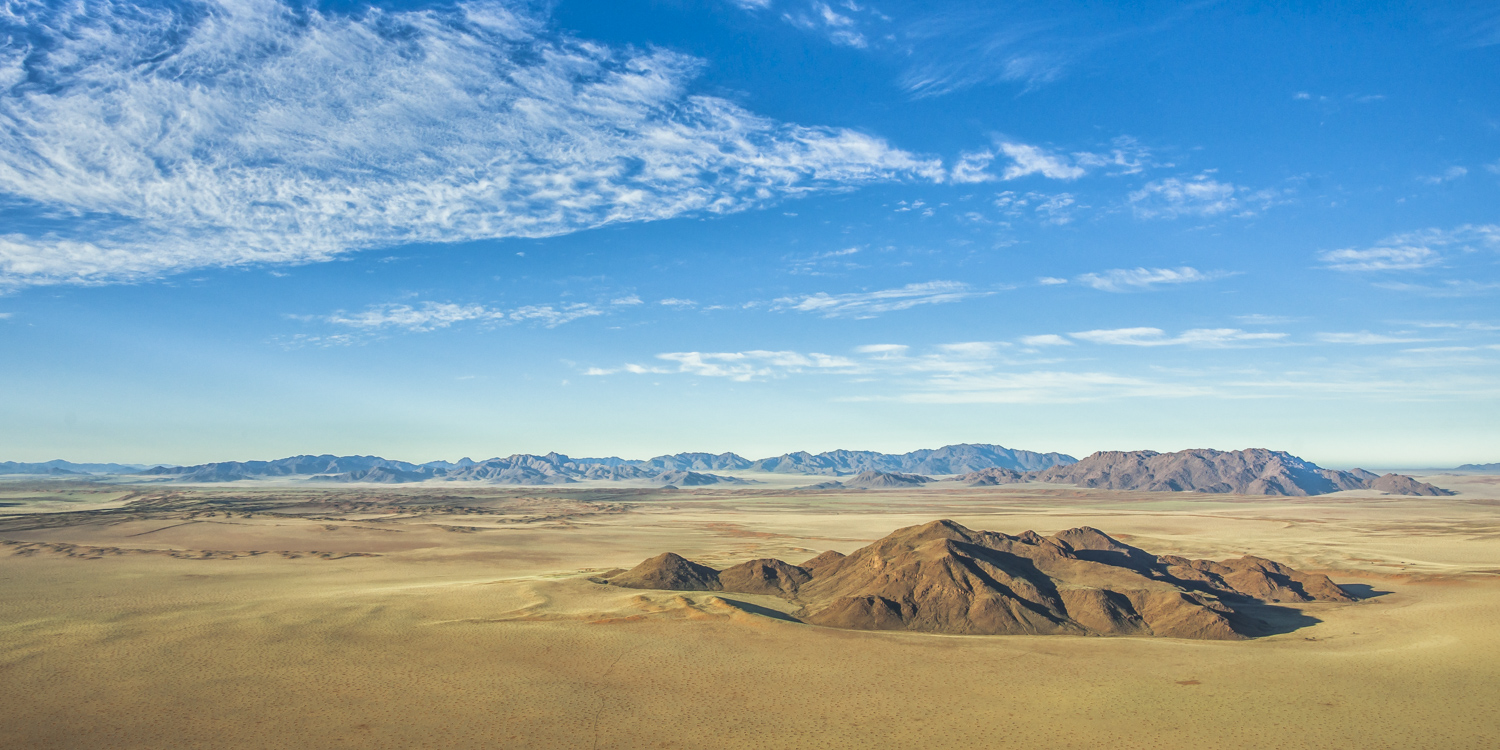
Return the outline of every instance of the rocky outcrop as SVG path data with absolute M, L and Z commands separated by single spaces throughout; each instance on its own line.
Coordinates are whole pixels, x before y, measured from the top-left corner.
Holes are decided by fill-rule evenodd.
M 1027 474 L 1010 469 L 1000 468 L 989 468 L 957 476 L 953 480 L 969 486 L 992 486 L 1006 484 L 1022 483 L 1028 481 Z
M 774 559 L 754 560 L 717 572 L 670 554 L 654 558 L 610 580 L 612 585 L 679 590 L 706 590 L 782 596 L 801 605 L 796 616 L 806 623 L 859 630 L 897 630 L 957 634 L 1052 634 L 1169 637 L 1235 641 L 1267 632 L 1268 627 L 1250 612 L 1255 604 L 1282 602 L 1352 601 L 1352 597 L 1325 576 L 1298 571 L 1274 561 L 1249 556 L 1221 562 L 1154 555 L 1121 542 L 1094 528 L 1081 527 L 1045 537 L 1029 531 L 1016 536 L 972 529 L 944 520 L 901 529 L 846 556 L 827 551 L 796 567 Z
M 630 588 L 690 591 L 717 591 L 722 590 L 718 572 L 711 568 L 689 561 L 675 553 L 667 552 L 647 560 L 633 568 L 610 579 L 611 584 Z
M 929 477 L 919 475 L 890 472 L 871 471 L 867 470 L 841 482 L 843 487 L 851 489 L 876 489 L 910 487 L 917 487 L 932 481 Z
M 1428 483 L 1418 481 L 1411 477 L 1392 473 L 1388 473 L 1370 481 L 1367 488 L 1390 494 L 1420 496 L 1450 496 L 1456 493 Z

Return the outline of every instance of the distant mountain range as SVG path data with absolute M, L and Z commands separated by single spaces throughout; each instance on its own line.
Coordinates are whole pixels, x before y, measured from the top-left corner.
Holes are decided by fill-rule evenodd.
M 543 455 L 520 454 L 483 460 L 436 461 L 418 464 L 374 456 L 301 455 L 270 461 L 219 462 L 188 466 L 143 466 L 123 464 L 76 464 L 64 461 L 37 463 L 0 462 L 0 474 L 132 474 L 179 482 L 206 483 L 286 477 L 333 483 L 410 483 L 434 480 L 516 485 L 556 485 L 588 480 L 642 480 L 661 486 L 699 486 L 752 483 L 714 471 L 749 471 L 850 478 L 810 485 L 807 489 L 873 489 L 923 486 L 935 475 L 954 475 L 953 480 L 971 486 L 1042 482 L 1105 489 L 1289 496 L 1306 496 L 1353 489 L 1372 489 L 1393 494 L 1435 496 L 1453 493 L 1403 475 L 1325 469 L 1289 453 L 1262 449 L 1232 451 L 1188 450 L 1165 454 L 1152 451 L 1103 451 L 1081 460 L 1059 453 L 1039 453 L 983 444 L 961 444 L 899 454 L 842 450 L 819 453 L 797 452 L 753 461 L 733 453 L 677 453 L 639 461 L 617 458 L 575 458 L 554 452 Z M 1469 464 L 1459 469 L 1471 471 L 1500 470 L 1500 464 Z
M 1500 473 L 1500 463 L 1485 463 L 1483 464 L 1466 464 L 1458 466 L 1455 470 L 1460 471 L 1467 471 L 1479 473 Z
M 761 471 L 786 474 L 841 476 L 870 471 L 925 474 L 958 474 L 996 466 L 1025 472 L 1067 464 L 1077 460 L 1060 453 L 1039 453 L 983 444 L 963 444 L 899 454 L 840 450 L 815 454 L 800 452 L 753 461 L 736 454 L 681 453 L 637 461 L 618 458 L 574 458 L 554 452 L 543 455 L 520 454 L 480 461 L 464 458 L 457 462 L 438 461 L 418 464 L 372 456 L 301 455 L 272 461 L 221 462 L 179 467 L 155 467 L 138 473 L 185 482 L 222 482 L 249 479 L 306 476 L 321 482 L 409 483 L 437 479 L 523 485 L 565 484 L 582 480 L 651 480 L 655 483 L 694 486 L 744 482 L 710 473 L 716 471 Z
M 14 475 L 18 474 L 33 475 L 107 474 L 122 474 L 138 472 L 150 466 L 142 464 L 94 463 L 75 463 L 63 460 L 53 460 L 39 463 L 10 462 L 12 461 L 0 462 L 0 475 Z

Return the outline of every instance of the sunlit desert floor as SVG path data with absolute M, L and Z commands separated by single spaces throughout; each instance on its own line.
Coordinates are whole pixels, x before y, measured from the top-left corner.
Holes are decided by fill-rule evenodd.
M 1101 492 L 1032 485 L 980 489 L 818 493 L 766 487 L 735 491 L 590 487 L 547 489 L 436 487 L 310 489 L 305 486 L 149 487 L 37 481 L 0 483 L 0 746 L 7 748 L 653 748 L 976 747 L 1085 748 L 1496 748 L 1500 735 L 1500 477 L 1427 477 L 1462 494 L 1449 498 L 1397 498 L 1358 492 L 1304 499 Z M 669 550 L 717 567 L 760 556 L 800 562 L 828 548 L 848 552 L 899 527 L 942 518 L 1007 534 L 1091 525 L 1152 552 L 1220 559 L 1248 552 L 1327 574 L 1365 598 L 1353 604 L 1299 605 L 1301 628 L 1246 642 L 1042 636 L 968 637 L 841 631 L 778 619 L 791 606 L 773 597 L 639 591 L 601 585 L 590 577 Z

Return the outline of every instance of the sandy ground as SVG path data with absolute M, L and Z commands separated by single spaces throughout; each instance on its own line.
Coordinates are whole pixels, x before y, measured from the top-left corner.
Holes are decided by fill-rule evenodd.
M 1101 492 L 1042 486 L 851 493 L 796 493 L 766 486 L 750 490 L 351 488 L 109 488 L 70 482 L 0 483 L 0 607 L 0 747 L 11 748 L 542 748 L 729 747 L 1500 748 L 1500 483 L 1493 477 L 1429 477 L 1462 493 L 1454 498 L 1395 498 L 1360 492 L 1305 499 Z M 779 620 L 777 598 L 622 590 L 592 582 L 589 575 L 670 549 L 718 567 L 762 555 L 798 562 L 828 548 L 850 551 L 898 527 L 940 518 L 1011 533 L 1092 525 L 1154 552 L 1220 558 L 1250 552 L 1328 574 L 1368 597 L 1355 604 L 1301 606 L 1305 627 L 1247 643 L 1135 638 L 961 637 L 840 631 Z

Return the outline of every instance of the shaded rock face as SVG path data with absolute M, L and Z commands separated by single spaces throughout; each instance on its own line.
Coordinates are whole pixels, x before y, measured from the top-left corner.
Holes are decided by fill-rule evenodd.
M 1431 496 L 1449 496 L 1457 493 L 1437 487 L 1431 484 L 1418 481 L 1408 476 L 1391 473 L 1372 479 L 1367 488 L 1398 495 Z
M 957 476 L 954 480 L 970 486 L 992 486 L 1005 484 L 1022 483 L 1028 481 L 1028 476 L 1021 472 L 1004 468 L 989 468 Z
M 651 480 L 656 483 L 681 487 L 688 486 L 704 486 L 718 484 L 747 484 L 742 480 L 735 478 L 683 470 L 685 471 L 666 471 Z
M 1323 469 L 1290 453 L 1260 449 L 1230 451 L 1199 449 L 1164 454 L 1153 451 L 1105 451 L 1096 453 L 1076 463 L 1027 474 L 1030 480 L 1103 489 L 1156 491 L 1178 491 L 1285 496 L 1306 496 L 1353 489 L 1373 489 L 1404 495 L 1434 495 L 1452 494 L 1447 491 L 1402 475 L 1379 477 L 1361 469 L 1346 471 Z
M 630 588 L 690 591 L 717 591 L 722 590 L 718 572 L 711 568 L 689 561 L 677 554 L 668 552 L 649 559 L 631 569 L 612 578 L 611 584 Z
M 842 482 L 843 487 L 855 489 L 871 489 L 920 486 L 933 480 L 929 477 L 912 474 L 866 470 Z
M 673 555 L 658 556 L 609 581 L 626 587 L 702 590 L 778 595 L 803 605 L 796 615 L 805 622 L 831 627 L 865 630 L 895 630 L 978 635 L 1052 634 L 1169 637 L 1235 641 L 1267 632 L 1267 626 L 1245 610 L 1250 605 L 1275 602 L 1352 601 L 1351 597 L 1325 576 L 1305 573 L 1263 558 L 1247 557 L 1220 562 L 1154 555 L 1121 542 L 1094 528 L 1081 527 L 1045 537 L 1029 531 L 1015 536 L 971 529 L 946 520 L 901 529 L 846 556 L 828 551 L 796 566 L 772 559 L 752 560 L 717 573 Z M 656 584 L 684 580 L 683 587 Z
M 800 586 L 811 580 L 811 575 L 805 569 L 774 559 L 758 559 L 736 565 L 719 572 L 719 580 L 724 591 L 790 596 L 795 594 Z

